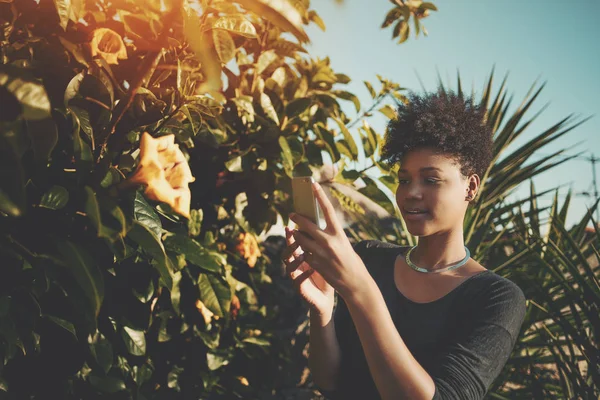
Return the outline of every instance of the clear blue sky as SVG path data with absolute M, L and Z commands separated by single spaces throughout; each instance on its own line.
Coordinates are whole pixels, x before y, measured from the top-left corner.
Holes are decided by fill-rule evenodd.
M 379 74 L 412 90 L 420 91 L 419 75 L 427 91 L 436 89 L 439 74 L 445 83 L 456 84 L 456 71 L 460 70 L 464 88 L 470 91 L 472 84 L 479 95 L 494 64 L 497 84 L 508 71 L 508 90 L 515 95 L 513 104 L 518 105 L 536 78 L 547 83 L 530 117 L 545 104 L 549 106 L 518 142 L 515 147 L 523 143 L 569 114 L 595 117 L 549 146 L 544 153 L 568 147 L 580 141 L 585 143 L 568 152 L 588 151 L 600 158 L 600 25 L 596 22 L 600 11 L 600 0 L 583 0 L 573 3 L 556 0 L 508 0 L 502 1 L 480 0 L 434 1 L 439 11 L 422 20 L 430 35 L 426 37 L 421 35 L 400 45 L 391 40 L 392 30 L 379 28 L 392 4 L 386 0 L 345 0 L 341 6 L 333 0 L 313 0 L 312 5 L 327 25 L 327 30 L 323 32 L 313 24 L 307 31 L 312 42 L 307 48 L 312 57 L 329 57 L 335 71 L 349 75 L 352 79 L 348 89 L 359 96 L 363 106 L 370 106 L 370 97 L 362 81 L 367 80 L 375 83 Z M 570 161 L 534 180 L 538 192 L 561 184 L 570 185 L 574 192 L 592 191 L 592 166 L 586 161 Z M 570 226 L 583 216 L 592 199 L 578 195 L 572 201 L 567 222 Z M 386 122 L 384 117 L 376 117 L 369 122 L 383 134 Z M 521 198 L 527 197 L 528 184 L 514 195 Z M 539 206 L 549 205 L 553 197 L 549 196 Z M 354 109 L 347 107 L 349 116 L 355 116 Z M 600 179 L 600 162 L 596 168 Z M 559 193 L 566 195 L 566 188 Z

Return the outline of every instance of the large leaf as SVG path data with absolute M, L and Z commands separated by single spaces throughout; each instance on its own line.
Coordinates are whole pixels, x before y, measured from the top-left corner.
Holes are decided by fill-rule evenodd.
M 68 240 L 56 239 L 56 245 L 62 259 L 89 301 L 90 305 L 95 317 L 97 317 L 101 307 L 104 297 L 104 279 L 102 273 L 96 264 L 93 258 L 83 247 Z
M 162 225 L 159 217 L 152 206 L 148 203 L 143 194 L 139 191 L 137 191 L 135 196 L 134 203 L 134 219 L 151 231 L 156 237 L 156 238 L 160 238 L 162 234 Z
M 219 272 L 222 270 L 221 266 L 213 256 L 201 245 L 196 241 L 191 238 L 178 234 L 166 236 L 164 242 L 165 248 L 169 251 L 184 255 L 186 260 L 210 272 Z
M 229 62 L 235 55 L 235 44 L 231 36 L 228 31 L 217 29 L 213 29 L 212 32 L 213 40 L 215 48 L 221 62 L 225 64 Z
M 51 107 L 50 100 L 42 83 L 28 73 L 16 68 L 3 65 L 0 69 L 0 86 L 13 96 L 18 102 L 22 111 L 22 118 L 26 121 L 27 132 L 31 140 L 36 160 L 44 162 L 48 159 L 58 140 L 58 133 L 54 122 L 51 117 Z
M 60 25 L 65 31 L 69 20 L 76 22 L 83 16 L 85 0 L 54 0 L 60 22 Z
M 229 314 L 231 299 L 231 291 L 229 286 L 225 279 L 218 275 L 210 273 L 200 273 L 198 280 L 198 285 L 200 293 L 200 299 L 208 309 L 221 318 Z
M 146 339 L 145 335 L 143 331 L 138 330 L 125 326 L 121 332 L 121 335 L 125 343 L 127 349 L 130 354 L 137 356 L 142 356 L 146 354 Z
M 155 262 L 152 264 L 156 267 L 165 286 L 170 290 L 173 285 L 172 273 L 174 273 L 175 268 L 168 256 L 166 254 L 160 239 L 153 234 L 147 227 L 135 221 L 131 229 L 128 233 L 128 237 L 137 243 L 143 251 L 151 255 Z
M 257 34 L 254 25 L 243 16 L 239 15 L 228 15 L 218 18 L 213 24 L 213 29 L 220 29 L 224 30 L 249 38 L 256 38 Z
M 348 129 L 342 121 L 338 118 L 334 118 L 334 119 L 340 128 L 346 142 L 351 155 L 351 160 L 358 160 L 358 148 L 356 144 L 354 139 Z
M 235 0 L 245 8 L 255 13 L 261 17 L 277 26 L 285 31 L 292 33 L 296 38 L 302 42 L 308 42 L 309 40 L 303 29 L 302 17 L 297 9 L 287 0 Z

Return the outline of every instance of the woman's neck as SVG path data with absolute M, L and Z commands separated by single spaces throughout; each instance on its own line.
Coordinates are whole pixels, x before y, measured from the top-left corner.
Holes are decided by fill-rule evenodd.
M 430 269 L 439 269 L 458 262 L 465 258 L 464 240 L 462 231 L 454 230 L 453 231 L 441 233 L 434 235 L 419 238 L 419 242 L 417 247 L 411 254 L 411 261 L 420 267 Z

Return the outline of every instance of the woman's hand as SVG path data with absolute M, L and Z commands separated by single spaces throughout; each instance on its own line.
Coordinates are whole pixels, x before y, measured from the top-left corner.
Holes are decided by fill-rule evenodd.
M 313 190 L 323 212 L 327 225 L 326 229 L 322 230 L 308 219 L 295 213 L 289 216 L 298 226 L 299 230 L 293 230 L 293 236 L 296 242 L 303 252 L 303 261 L 313 269 L 344 298 L 357 293 L 364 285 L 365 280 L 370 277 L 368 272 L 360 257 L 355 253 L 336 216 L 333 206 L 318 183 L 313 183 Z M 299 266 L 292 263 L 288 267 L 288 274 L 296 270 Z M 312 271 L 305 272 L 310 275 Z
M 291 277 L 296 288 L 302 297 L 309 305 L 311 309 L 321 318 L 327 321 L 331 320 L 334 304 L 334 290 L 332 286 L 328 284 L 322 276 L 312 268 L 305 260 L 305 256 L 298 244 L 293 237 L 293 231 L 286 226 L 286 239 L 288 246 L 284 251 L 283 260 L 286 265 L 286 271 Z

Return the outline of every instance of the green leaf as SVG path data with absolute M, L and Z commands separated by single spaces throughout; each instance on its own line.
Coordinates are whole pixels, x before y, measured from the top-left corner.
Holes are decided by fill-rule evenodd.
M 427 9 L 434 11 L 438 11 L 437 7 L 432 3 L 430 2 L 423 2 L 420 7 L 420 8 Z
M 372 86 L 368 81 L 364 81 L 364 83 L 368 90 L 372 98 L 375 99 L 377 96 L 375 91 Z
M 382 22 L 381 28 L 385 28 L 387 27 L 402 16 L 402 9 L 399 7 L 393 7 L 388 13 L 385 18 L 383 24 Z
M 399 37 L 400 35 L 399 43 L 403 43 L 404 42 L 408 39 L 410 31 L 410 27 L 407 21 L 402 20 L 399 24 L 401 24 L 399 30 Z
M 62 186 L 54 185 L 43 195 L 40 204 L 41 207 L 57 210 L 65 207 L 68 202 L 69 198 L 69 194 L 67 190 Z
M 169 289 L 171 289 L 173 285 L 173 279 L 171 274 L 175 271 L 175 268 L 165 252 L 162 244 L 158 238 L 145 226 L 136 221 L 135 221 L 131 229 L 128 234 L 128 237 L 141 246 L 141 249 L 149 254 L 155 261 L 154 265 L 158 271 L 165 286 Z
M 27 132 L 32 142 L 35 157 L 37 161 L 44 162 L 48 159 L 58 140 L 58 134 L 56 126 L 51 115 L 51 107 L 50 100 L 46 92 L 44 85 L 26 71 L 9 66 L 0 66 L 0 87 L 9 92 L 18 102 L 22 111 L 22 116 L 26 122 Z
M 77 116 L 79 124 L 80 129 L 86 134 L 89 143 L 94 143 L 93 129 L 91 125 L 90 119 L 90 115 L 88 111 L 76 106 L 69 106 L 68 108 L 71 112 Z
M 313 101 L 309 98 L 296 98 L 288 103 L 285 109 L 286 115 L 290 118 L 295 117 L 305 112 L 310 106 Z
M 338 83 L 347 84 L 351 82 L 351 81 L 350 77 L 344 74 L 339 73 L 335 74 Z
M 229 15 L 218 18 L 213 24 L 213 29 L 221 29 L 249 38 L 256 38 L 257 34 L 254 25 L 243 16 L 239 15 Z
M 219 317 L 223 317 L 229 314 L 231 299 L 231 291 L 229 286 L 225 280 L 220 276 L 210 273 L 200 273 L 198 280 L 198 285 L 200 293 L 200 299 L 209 310 Z
M 314 129 L 315 134 L 322 140 L 325 142 L 327 150 L 334 163 L 338 162 L 340 158 L 340 154 L 337 148 L 333 134 L 327 129 L 323 127 L 317 125 Z
M 214 46 L 217 53 L 221 62 L 225 64 L 229 62 L 235 55 L 236 47 L 235 49 L 235 44 L 231 36 L 228 31 L 217 29 L 213 29 L 212 32 Z
M 98 390 L 105 393 L 112 394 L 125 390 L 126 390 L 126 386 L 123 380 L 115 377 L 109 376 L 100 376 L 90 375 L 88 379 L 89 379 L 90 384 Z
M 279 125 L 279 119 L 270 97 L 266 93 L 262 92 L 260 96 L 260 100 L 261 106 L 266 115 L 278 125 Z
M 103 199 L 102 203 L 99 203 L 95 193 L 90 187 L 86 186 L 85 188 L 86 198 L 84 210 L 96 229 L 98 237 L 103 237 L 112 240 L 116 239 L 117 236 L 125 236 L 127 232 L 127 225 L 125 217 L 121 209 L 116 204 L 112 204 L 112 199 Z M 106 225 L 103 221 L 102 211 L 107 211 L 116 221 L 112 224 L 114 227 Z
M 121 335 L 125 343 L 127 349 L 130 354 L 137 356 L 142 356 L 146 354 L 146 340 L 144 332 L 139 330 L 124 326 L 122 332 L 121 330 Z
M 194 210 L 193 208 L 190 212 L 190 218 L 188 221 L 188 231 L 190 236 L 195 237 L 200 235 L 203 219 L 203 209 Z
M 281 150 L 281 154 L 283 161 L 284 167 L 289 176 L 294 167 L 294 162 L 292 152 L 286 137 L 280 136 L 278 140 Z
M 324 22 L 318 14 L 314 10 L 310 10 L 308 14 L 308 20 L 314 22 L 324 33 L 326 30 L 326 26 Z
M 361 111 L 360 110 L 361 105 L 359 100 L 357 96 L 356 96 L 352 93 L 345 91 L 340 91 L 334 90 L 330 92 L 333 94 L 337 97 L 345 100 L 352 101 L 355 107 L 357 112 Z
M 351 155 L 351 160 L 358 160 L 358 149 L 353 137 L 345 125 L 341 120 L 337 118 L 333 118 L 339 126 L 342 133 L 346 142 Z
M 82 247 L 70 241 L 57 239 L 56 245 L 62 259 L 89 301 L 95 317 L 97 317 L 103 301 L 104 295 L 104 280 L 101 272 L 91 255 Z
M 157 239 L 161 237 L 162 233 L 162 226 L 160 218 L 151 205 L 147 201 L 141 191 L 137 191 L 135 196 L 134 203 L 134 219 L 153 233 Z
M 395 109 L 390 105 L 389 104 L 384 106 L 378 110 L 380 112 L 388 118 L 390 119 L 394 119 L 397 117 Z
M 0 85 L 6 88 L 19 102 L 23 110 L 23 115 L 26 120 L 41 120 L 51 118 L 51 106 L 50 101 L 43 84 L 34 77 L 23 71 L 14 67 L 0 66 Z
M 268 347 L 272 344 L 266 339 L 257 337 L 247 337 L 242 340 L 242 342 L 256 345 L 262 347 Z
M 187 261 L 207 271 L 216 273 L 221 271 L 221 267 L 217 261 L 213 258 L 205 248 L 196 241 L 186 236 L 176 234 L 165 237 L 164 244 L 166 249 L 175 253 L 184 255 Z
M 366 186 L 360 189 L 359 191 L 370 199 L 374 201 L 386 209 L 391 215 L 395 215 L 395 209 L 394 205 L 388 197 L 377 185 L 374 180 L 364 175 L 361 178 L 364 182 Z
M 259 57 L 257 61 L 255 66 L 257 74 L 262 74 L 271 64 L 279 59 L 278 56 L 274 50 L 269 50 L 262 53 Z
M 78 340 L 77 337 L 76 331 L 74 325 L 70 322 L 60 318 L 48 315 L 45 315 L 44 318 L 50 321 L 71 334 L 75 340 Z
M 286 0 L 235 0 L 246 9 L 253 12 L 265 20 L 270 22 L 285 31 L 292 33 L 300 42 L 308 42 L 309 40 L 303 29 L 302 17 L 299 11 L 294 7 L 290 1 Z
M 111 342 L 103 335 L 100 332 L 96 332 L 88 341 L 91 353 L 94 358 L 102 370 L 107 374 L 112 367 L 114 355 Z
M 69 20 L 76 22 L 83 16 L 84 10 L 84 0 L 54 0 L 54 2 L 58 15 L 61 27 L 66 31 L 67 25 Z
M 230 358 L 228 354 L 221 354 L 217 353 L 218 349 L 213 352 L 208 352 L 206 356 L 207 358 L 207 365 L 209 370 L 213 371 L 218 369 L 225 365 L 229 364 L 229 358 Z

